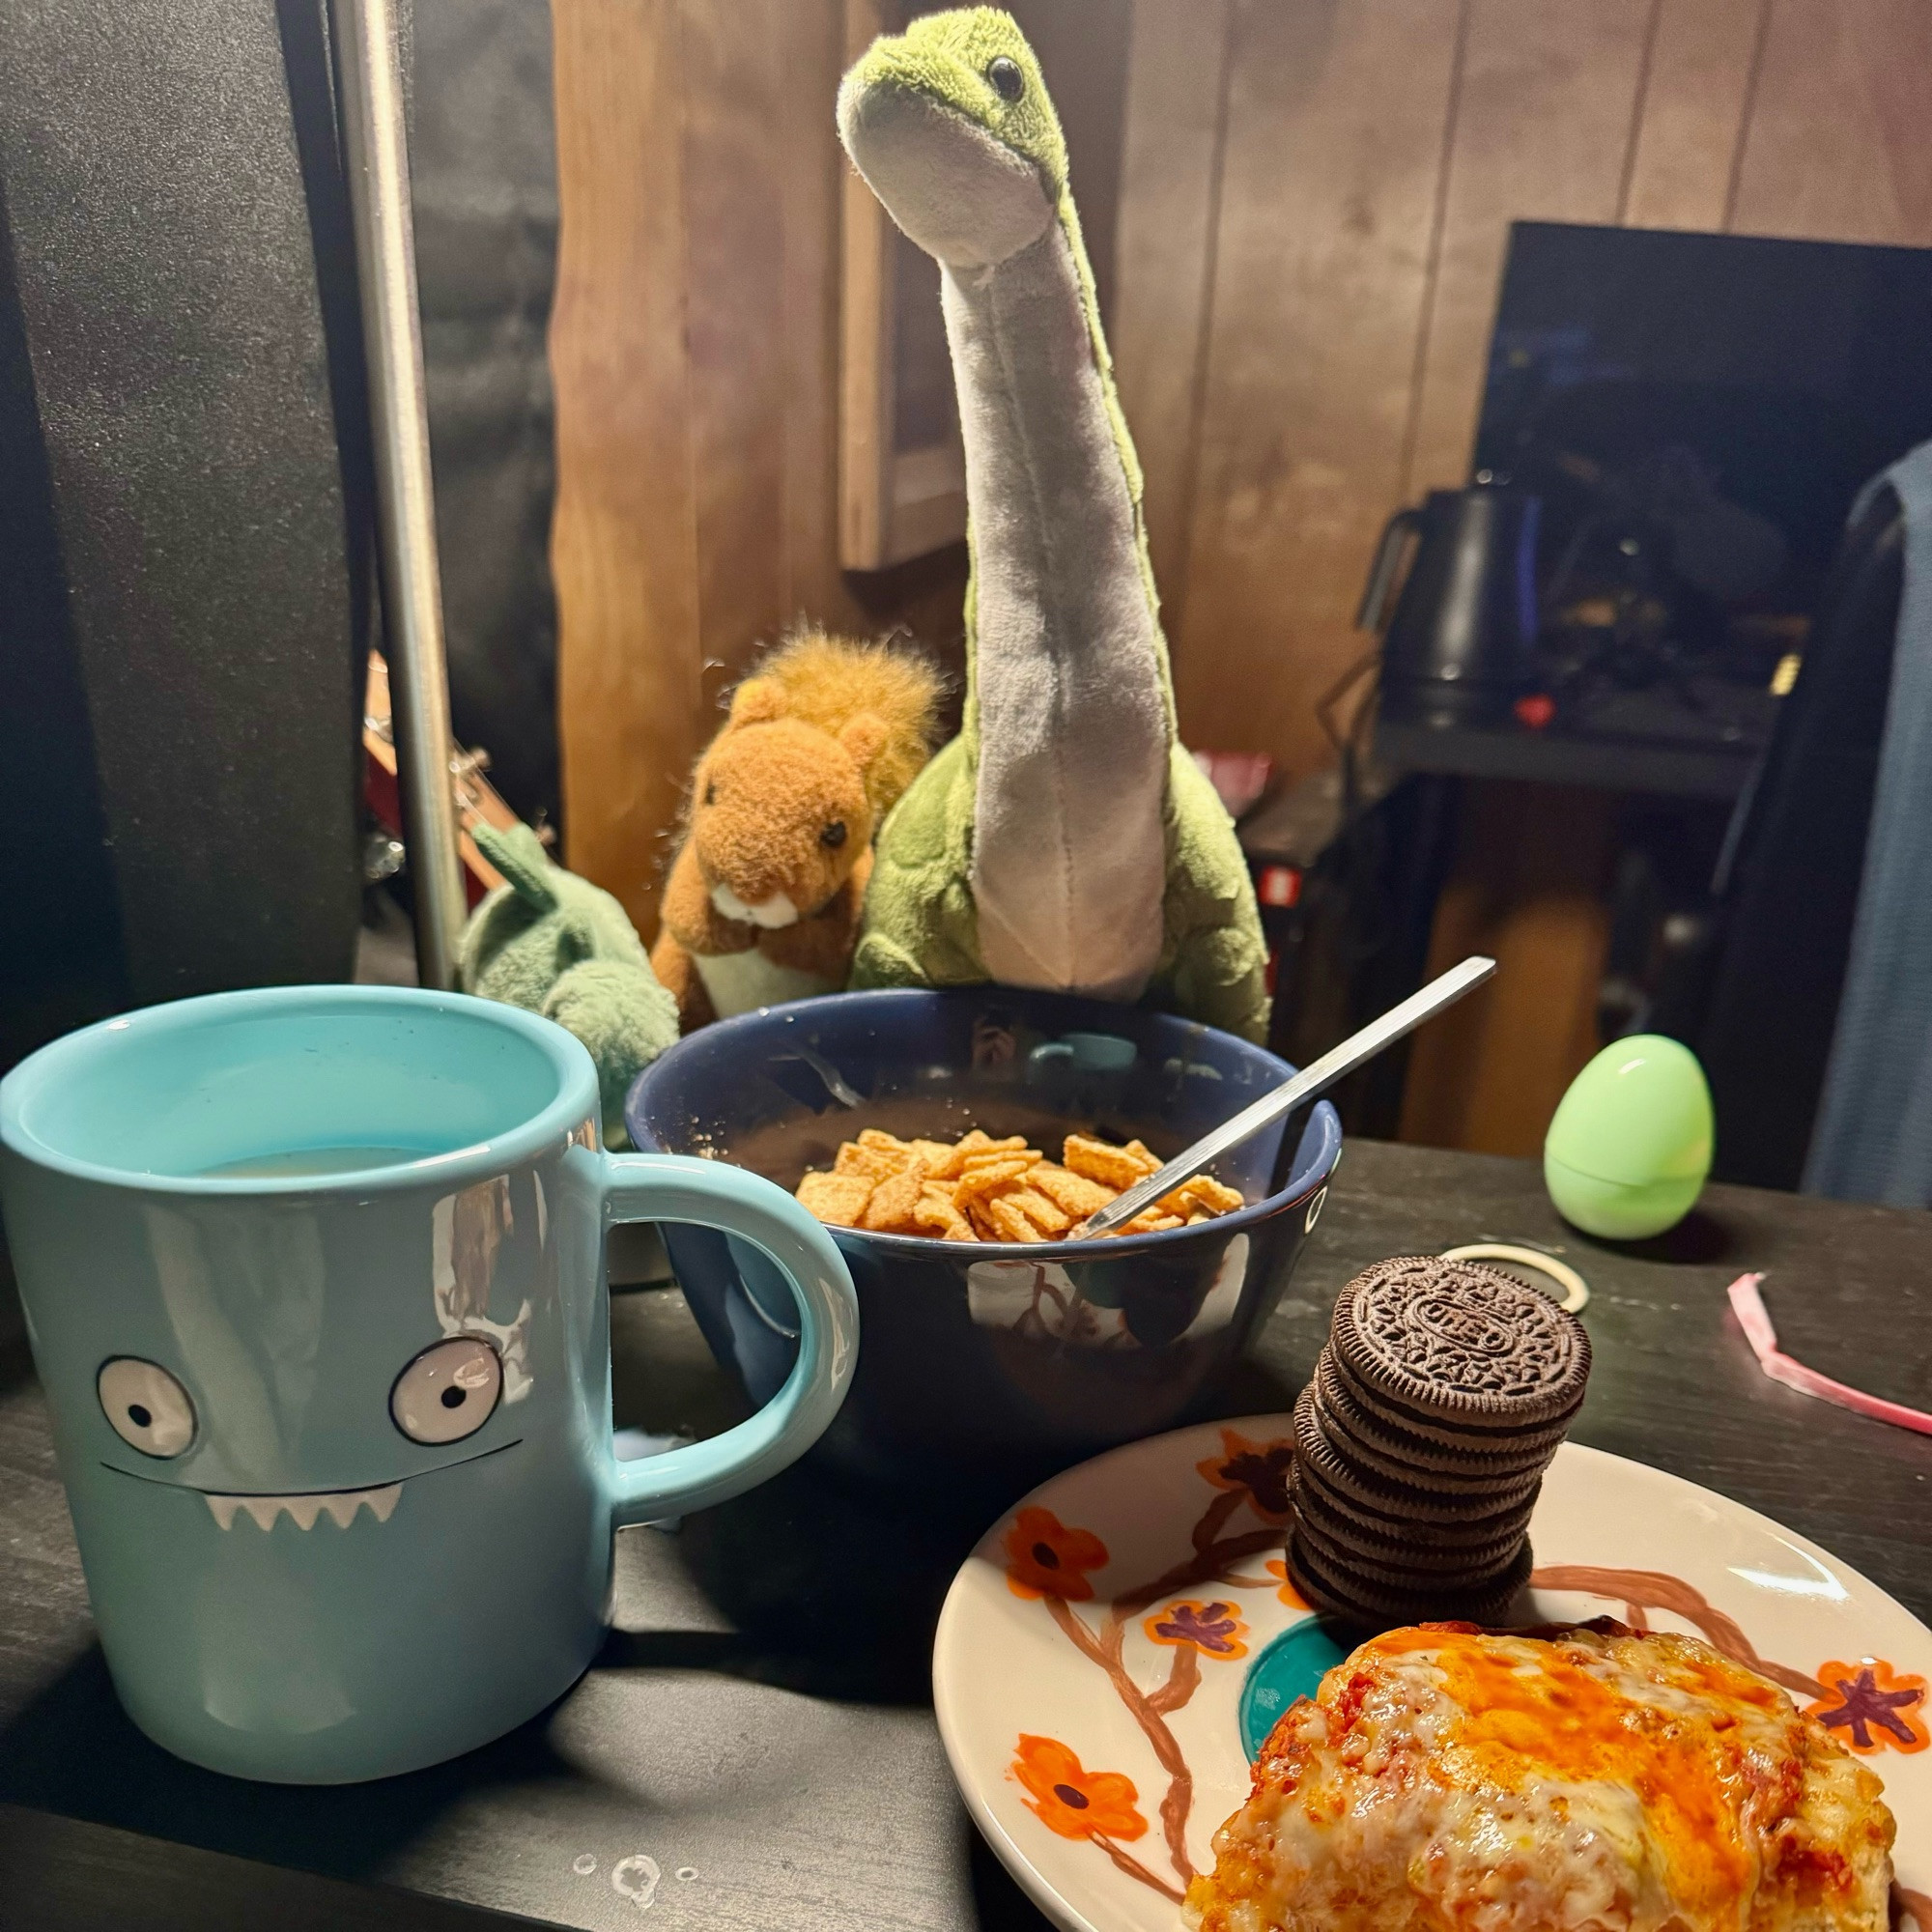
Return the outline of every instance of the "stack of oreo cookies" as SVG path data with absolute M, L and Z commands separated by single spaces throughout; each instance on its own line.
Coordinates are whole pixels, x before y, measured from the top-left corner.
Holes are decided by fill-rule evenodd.
M 1382 1262 L 1354 1278 L 1337 1301 L 1329 1340 L 1295 1408 L 1294 1516 L 1288 1541 L 1289 1573 L 1311 1605 L 1357 1627 L 1379 1629 L 1433 1619 L 1498 1624 L 1531 1571 L 1527 1527 L 1542 1477 L 1583 1396 L 1591 1352 L 1582 1325 L 1548 1298 L 1496 1269 L 1466 1263 L 1413 1256 Z

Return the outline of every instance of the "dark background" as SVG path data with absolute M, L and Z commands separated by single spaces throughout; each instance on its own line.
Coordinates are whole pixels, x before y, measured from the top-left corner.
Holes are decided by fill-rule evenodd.
M 55 1034 L 129 1005 L 240 984 L 351 977 L 359 911 L 361 665 L 373 629 L 368 444 L 354 267 L 330 88 L 324 0 L 136 0 L 113 7 L 10 11 L 0 94 L 0 769 L 11 810 L 0 850 L 0 1069 Z M 416 235 L 455 731 L 489 751 L 499 790 L 526 818 L 558 817 L 554 607 L 547 560 L 554 465 L 546 345 L 557 228 L 549 8 L 507 0 L 421 0 L 402 13 L 412 88 Z

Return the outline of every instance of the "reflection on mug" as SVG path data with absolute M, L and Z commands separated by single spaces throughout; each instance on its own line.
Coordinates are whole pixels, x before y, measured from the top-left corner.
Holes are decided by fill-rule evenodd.
M 1074 1032 L 1036 1046 L 1029 1056 L 1030 1067 L 1042 1070 L 1061 1065 L 1083 1074 L 1121 1073 L 1134 1065 L 1139 1052 L 1132 1040 L 1108 1034 Z
M 974 1263 L 968 1270 L 968 1310 L 974 1323 L 1082 1349 L 1136 1348 L 1121 1309 L 1094 1305 L 1079 1292 L 1065 1267 L 1055 1264 L 991 1260 Z
M 1212 1284 L 1199 1311 L 1184 1332 L 1182 1340 L 1201 1340 L 1217 1333 L 1232 1323 L 1238 1308 L 1247 1268 L 1250 1241 L 1247 1233 L 1235 1235 L 1223 1254 Z

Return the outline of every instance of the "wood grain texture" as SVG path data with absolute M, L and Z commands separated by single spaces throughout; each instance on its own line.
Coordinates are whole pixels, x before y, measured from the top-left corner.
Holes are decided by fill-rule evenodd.
M 1185 601 L 1185 575 L 1210 297 L 1218 226 L 1233 0 L 1135 0 L 1125 104 L 1120 201 L 1115 237 L 1115 302 L 1110 333 L 1122 400 L 1143 468 L 1150 548 L 1169 634 L 1178 635 Z
M 1326 761 L 1311 700 L 1359 645 L 1351 613 L 1377 532 L 1402 493 L 1402 459 L 1456 51 L 1439 0 L 1336 0 L 1321 7 L 1242 6 L 1236 14 L 1225 152 L 1186 588 L 1175 664 L 1183 735 L 1195 746 L 1266 749 L 1296 777 Z
M 1634 117 L 1651 23 L 1651 7 L 1627 0 L 1472 0 L 1448 157 L 1438 266 L 1420 378 L 1406 494 L 1466 482 L 1499 277 L 1511 221 L 1521 219 L 1605 222 L 1615 220 L 1634 132 Z
M 835 134 L 833 104 L 846 59 L 841 11 L 829 5 L 793 4 L 778 9 L 781 193 L 783 198 L 784 384 L 783 582 L 787 620 L 810 617 L 834 627 L 849 627 L 859 619 L 838 570 L 839 200 L 848 170 Z
M 676 0 L 555 0 L 554 18 L 560 233 L 551 348 L 556 401 L 558 482 L 552 549 L 559 610 L 559 716 L 570 866 L 618 896 L 646 937 L 652 932 L 664 833 L 673 823 L 696 742 L 700 656 L 691 381 L 686 352 L 683 94 Z
M 890 560 L 891 530 L 895 291 L 894 230 L 883 209 L 857 170 L 847 165 L 841 176 L 841 247 L 842 265 L 839 490 L 841 560 L 848 569 L 874 570 Z M 897 14 L 887 0 L 842 0 L 840 14 L 843 62 L 854 61 Z
M 332 1879 L 0 1803 L 0 1883 L 5 1884 L 7 1932 L 74 1932 L 133 1922 L 144 1932 L 256 1932 L 267 1924 L 281 1932 L 482 1932 L 535 1924 L 530 1919 L 389 1887 Z
M 1497 959 L 1495 980 L 1417 1035 L 1412 1045 L 1401 1129 L 1402 1139 L 1429 1145 L 1523 1156 L 1539 1152 L 1551 1116 L 1569 1082 L 1597 1049 L 1596 998 L 1609 924 L 1605 890 L 1613 854 L 1613 801 L 1605 794 L 1497 781 L 1466 783 L 1457 857 L 1441 897 L 1430 949 L 1431 977 L 1473 952 Z
M 551 548 L 560 622 L 559 710 L 573 867 L 619 895 L 648 942 L 691 764 L 718 723 L 717 696 L 758 647 L 794 622 L 910 635 L 957 667 L 965 560 L 958 545 L 905 568 L 852 581 L 840 574 L 838 471 L 840 204 L 847 175 L 832 107 L 846 57 L 843 0 L 558 0 L 554 13 L 562 233 L 551 348 L 558 414 L 559 483 Z
M 1117 241 L 1123 161 L 1123 121 L 1138 0 L 1008 0 L 1008 7 L 1037 55 L 1068 149 L 1068 176 L 1080 213 L 1103 321 L 1112 326 L 1118 291 Z M 1219 0 L 1208 0 L 1195 9 L 1200 31 L 1209 31 Z
M 1737 232 L 1912 244 L 1932 242 L 1932 13 L 1918 0 L 1774 0 L 1729 224 Z
M 1723 228 L 1772 0 L 1656 0 L 1650 54 L 1617 220 L 1630 225 L 1716 231 Z
M 692 456 L 696 530 L 700 698 L 691 753 L 698 751 L 720 693 L 740 672 L 758 643 L 776 638 L 787 615 L 783 540 L 786 411 L 784 180 L 782 23 L 791 0 L 737 0 L 726 10 L 712 0 L 680 0 L 687 276 L 686 335 L 693 428 Z

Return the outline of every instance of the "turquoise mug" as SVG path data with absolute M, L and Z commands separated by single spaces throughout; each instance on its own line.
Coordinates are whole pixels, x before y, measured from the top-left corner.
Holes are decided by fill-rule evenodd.
M 479 1746 L 539 1712 L 580 1676 L 603 1640 L 615 1528 L 707 1507 L 772 1476 L 810 1445 L 838 1409 L 857 1356 L 857 1310 L 847 1266 L 823 1227 L 775 1185 L 722 1162 L 600 1151 L 597 1076 L 584 1047 L 544 1018 L 465 996 L 383 988 L 298 987 L 189 999 L 92 1026 L 37 1052 L 0 1083 L 0 1199 L 102 1647 L 122 1702 L 144 1732 L 177 1755 L 226 1774 L 287 1782 L 342 1782 L 406 1772 Z M 798 1366 L 764 1410 L 717 1437 L 626 1463 L 612 1452 L 605 1235 L 626 1220 L 687 1222 L 725 1232 L 768 1255 L 797 1301 Z

